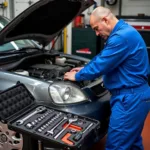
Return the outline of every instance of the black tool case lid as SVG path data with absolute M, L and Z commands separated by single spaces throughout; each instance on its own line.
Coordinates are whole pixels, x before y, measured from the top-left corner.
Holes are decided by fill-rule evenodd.
M 0 121 L 4 123 L 7 123 L 9 120 L 18 115 L 22 112 L 24 111 L 33 104 L 34 104 L 35 99 L 34 98 L 25 86 L 25 85 L 21 83 L 17 83 L 17 84 L 8 89 L 1 92 L 0 95 Z

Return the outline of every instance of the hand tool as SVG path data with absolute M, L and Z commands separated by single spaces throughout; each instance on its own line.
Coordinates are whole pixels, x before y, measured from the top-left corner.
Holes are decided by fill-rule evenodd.
M 68 133 L 61 139 L 64 143 L 66 143 L 70 145 L 74 145 L 74 143 L 68 139 L 71 135 L 72 134 Z
M 24 118 L 17 121 L 16 120 L 17 125 L 21 125 L 28 119 L 34 115 L 40 113 L 44 112 L 46 109 L 46 107 L 42 106 L 40 106 L 36 108 L 35 111 L 30 114 Z
M 93 124 L 92 122 L 82 133 L 85 133 Z
M 78 132 L 74 137 L 73 140 L 78 141 L 82 138 L 82 135 L 94 124 L 92 123 L 83 131 Z
M 44 130 L 45 129 L 52 123 L 62 115 L 61 111 L 59 114 L 58 112 L 58 114 L 53 116 L 51 120 L 50 118 L 50 121 L 47 122 L 41 126 L 41 129 Z M 47 133 L 46 131 L 45 134 Z
M 72 130 L 71 128 L 70 133 L 75 134 L 77 133 L 77 130 L 73 129 Z
M 42 129 L 38 129 L 38 132 L 42 132 Z
M 67 126 L 64 126 L 66 127 L 62 129 L 54 138 L 55 139 L 56 139 L 68 128 L 70 124 L 78 120 L 78 118 L 69 118 Z
M 50 130 L 46 132 L 49 133 L 52 135 L 54 134 L 54 130 L 65 120 L 68 118 L 65 116 L 64 117 L 56 126 L 55 126 Z
M 39 139 L 38 142 L 38 150 L 42 150 L 42 143 Z
M 27 123 L 26 126 L 28 129 L 32 129 L 33 127 L 34 126 L 30 123 Z
M 76 125 L 71 124 L 71 125 L 68 126 L 68 128 L 78 131 L 81 131 L 82 129 L 82 128 Z M 67 125 L 66 123 L 63 127 L 67 126 Z

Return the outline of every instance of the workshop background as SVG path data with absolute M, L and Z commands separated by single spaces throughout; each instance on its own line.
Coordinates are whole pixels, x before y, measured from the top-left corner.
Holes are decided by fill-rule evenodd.
M 76 20 L 69 24 L 55 44 L 55 49 L 58 50 L 62 50 L 67 53 L 72 54 L 76 54 L 87 57 L 88 58 L 92 58 L 98 51 L 103 45 L 103 44 L 99 42 L 100 40 L 95 37 L 95 33 L 91 30 L 86 28 L 89 24 L 89 17 L 93 9 L 97 6 L 101 5 L 107 7 L 109 7 L 115 15 L 120 16 L 150 16 L 150 10 L 149 12 L 150 5 L 150 1 L 148 0 L 117 0 L 115 5 L 109 5 L 105 2 L 108 1 L 116 1 L 114 0 L 95 0 L 96 4 L 92 6 L 83 12 L 83 20 L 78 18 Z M 0 15 L 4 16 L 10 19 L 12 19 L 15 17 L 24 10 L 39 0 L 0 0 Z M 87 49 L 76 50 L 76 46 L 77 47 L 81 45 L 84 43 L 85 44 L 93 45 L 92 50 L 92 51 L 87 48 Z M 82 34 L 84 36 L 78 39 L 81 40 L 84 42 L 78 43 L 78 41 L 74 41 L 74 38 L 80 34 L 80 32 L 88 34 L 87 35 Z M 84 28 L 71 28 L 74 27 L 74 24 L 78 23 L 79 21 L 84 23 Z M 150 26 L 150 22 L 143 22 L 143 25 Z M 92 41 L 88 44 L 88 35 L 89 35 L 93 37 L 89 39 Z M 100 45 L 94 44 L 93 43 L 98 42 L 94 40 L 98 40 L 99 44 Z M 52 47 L 50 45 L 48 48 Z
M 107 7 L 109 7 L 115 15 L 116 15 L 120 18 L 124 17 L 128 19 L 130 24 L 137 28 L 144 38 L 145 42 L 146 42 L 148 51 L 149 51 L 150 47 L 150 21 L 146 21 L 150 19 L 150 0 L 117 0 L 115 5 L 111 5 L 111 0 L 106 1 L 102 0 L 96 0 L 96 4 L 88 9 L 80 16 L 76 18 L 65 28 L 55 44 L 54 49 L 62 51 L 69 54 L 75 54 L 81 56 L 83 56 L 90 59 L 98 53 L 103 47 L 103 42 L 100 38 L 96 37 L 95 33 L 91 29 L 89 26 L 89 17 L 91 13 L 94 8 L 101 5 Z M 4 16 L 10 19 L 12 19 L 22 12 L 24 10 L 39 0 L 0 0 L 0 15 Z M 145 150 L 150 150 L 150 113 L 147 118 L 143 132 L 144 144 Z M 93 149 L 104 149 L 105 140 L 106 136 L 99 144 L 95 145 Z M 53 42 L 53 41 L 47 46 L 47 50 L 48 49 L 52 46 Z M 137 23 L 136 21 L 135 23 L 132 19 L 132 18 L 137 19 Z M 115 1 L 113 0 L 112 0 L 113 3 Z

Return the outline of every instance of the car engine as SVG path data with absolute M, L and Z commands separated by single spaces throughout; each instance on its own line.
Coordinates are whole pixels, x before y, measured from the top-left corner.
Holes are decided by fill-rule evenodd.
M 80 67 L 84 66 L 87 62 L 71 58 L 59 56 L 53 56 L 48 58 L 45 55 L 43 60 L 43 56 L 39 56 L 35 58 L 29 58 L 23 62 L 18 65 L 16 66 L 18 67 L 13 68 L 12 72 L 23 75 L 33 77 L 46 81 L 62 81 L 65 73 L 70 71 L 71 69 L 76 67 Z M 83 87 L 89 84 L 91 82 L 89 81 L 83 81 L 85 82 L 76 83 L 81 87 Z M 36 59 L 37 61 L 34 60 Z
M 30 66 L 29 70 L 28 71 L 30 76 L 35 77 L 46 80 L 62 80 L 64 73 L 70 71 L 71 69 L 71 67 L 67 65 L 61 66 L 56 65 L 42 64 L 38 64 Z

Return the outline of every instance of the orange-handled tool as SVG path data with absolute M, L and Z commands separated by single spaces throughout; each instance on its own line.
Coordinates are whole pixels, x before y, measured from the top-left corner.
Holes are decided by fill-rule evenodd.
M 65 134 L 65 135 L 61 140 L 65 143 L 71 145 L 75 144 L 74 143 L 68 139 L 71 135 L 72 134 L 69 133 Z

